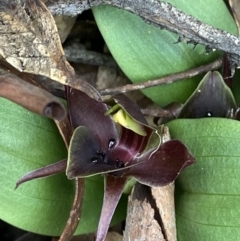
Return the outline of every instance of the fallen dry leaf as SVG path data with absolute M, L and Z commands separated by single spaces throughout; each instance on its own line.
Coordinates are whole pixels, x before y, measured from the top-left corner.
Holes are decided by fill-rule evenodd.
M 54 20 L 50 12 L 41 0 L 37 0 L 33 1 L 29 0 L 22 1 L 14 0 L 10 1 L 6 0 L 2 0 L 0 8 L 0 53 L 5 59 L 9 63 L 21 72 L 25 72 L 45 76 L 66 85 L 68 85 L 86 92 L 94 98 L 98 99 L 99 97 L 98 93 L 90 85 L 80 78 L 76 76 L 74 70 L 67 61 L 63 51 L 57 28 Z
M 66 60 L 62 48 L 61 43 L 54 20 L 52 16 L 44 4 L 40 0 L 30 1 L 31 0 L 22 1 L 12 0 L 14 1 L 3 0 L 1 2 L 0 15 L 0 53 L 6 60 L 8 62 L 20 71 L 47 76 L 47 77 L 65 84 L 68 75 L 75 73 Z
M 62 15 L 61 16 L 57 15 L 58 16 L 53 16 L 57 27 L 59 36 L 61 40 L 61 43 L 65 43 L 64 42 L 68 36 L 72 28 L 76 21 L 77 17 L 78 16 L 74 17 Z

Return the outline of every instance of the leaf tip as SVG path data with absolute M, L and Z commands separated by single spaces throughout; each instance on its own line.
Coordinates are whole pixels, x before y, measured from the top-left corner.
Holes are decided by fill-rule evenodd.
M 14 189 L 15 190 L 22 184 L 18 182 L 17 182 Z

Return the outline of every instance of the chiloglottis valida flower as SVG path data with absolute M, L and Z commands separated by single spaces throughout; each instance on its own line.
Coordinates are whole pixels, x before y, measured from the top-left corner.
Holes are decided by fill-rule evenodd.
M 70 120 L 73 132 L 69 147 L 68 155 L 68 159 L 34 171 L 25 175 L 18 181 L 17 185 L 35 178 L 46 176 L 65 171 L 68 179 L 83 178 L 100 174 L 104 175 L 105 183 L 104 197 L 102 210 L 96 237 L 97 241 L 104 240 L 113 214 L 124 189 L 125 185 L 130 178 L 134 178 L 139 182 L 151 186 L 164 186 L 174 181 L 177 177 L 183 168 L 193 163 L 195 160 L 188 150 L 186 146 L 178 140 L 172 140 L 162 143 L 161 134 L 157 129 L 150 127 L 147 123 L 138 106 L 125 95 L 116 95 L 105 103 L 90 98 L 87 94 L 75 89 L 67 88 L 67 100 Z
M 211 72 L 208 72 L 203 78 L 196 89 L 189 98 L 184 105 L 178 117 L 179 118 L 198 118 L 211 117 L 232 118 L 237 118 L 239 112 L 239 108 L 237 108 L 235 100 L 231 90 L 225 83 L 223 78 L 219 72 L 215 71 Z

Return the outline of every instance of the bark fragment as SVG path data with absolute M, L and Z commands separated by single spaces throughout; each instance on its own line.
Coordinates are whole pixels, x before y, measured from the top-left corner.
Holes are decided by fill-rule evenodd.
M 162 230 L 155 215 L 156 215 L 155 211 L 151 204 L 151 200 L 152 200 L 150 188 L 141 184 L 137 183 L 135 186 L 129 199 L 128 209 L 127 213 L 126 226 L 124 233 L 123 241 L 150 241 L 148 240 L 155 241 L 166 241 L 163 235 Z

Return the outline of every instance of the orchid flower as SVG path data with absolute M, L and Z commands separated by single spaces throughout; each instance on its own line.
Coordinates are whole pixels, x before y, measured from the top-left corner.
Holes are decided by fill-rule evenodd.
M 219 72 L 215 71 L 211 72 L 208 72 L 201 81 L 196 89 L 186 102 L 179 115 L 178 118 L 193 118 L 216 117 L 221 117 L 223 118 L 227 117 L 236 118 L 239 112 L 239 108 L 237 109 L 236 103 L 233 95 L 230 88 L 226 84 L 223 78 Z
M 119 95 L 115 96 L 106 103 L 99 102 L 91 98 L 86 94 L 76 89 L 68 89 L 67 94 L 67 98 L 70 121 L 72 126 L 73 132 L 69 147 L 68 159 L 34 171 L 22 177 L 17 184 L 18 185 L 26 181 L 64 171 L 69 179 L 82 178 L 100 174 L 104 174 L 105 186 L 104 198 L 102 210 L 96 237 L 96 241 L 101 241 L 105 239 L 112 216 L 126 184 L 129 179 L 133 177 L 139 182 L 151 186 L 161 186 L 166 185 L 174 181 L 177 177 L 182 169 L 194 162 L 194 158 L 188 151 L 187 147 L 178 140 L 172 140 L 162 143 L 161 134 L 158 130 L 149 126 L 137 105 L 124 95 Z M 47 174 L 43 174 L 42 169 Z M 110 104 L 111 108 L 107 109 Z

